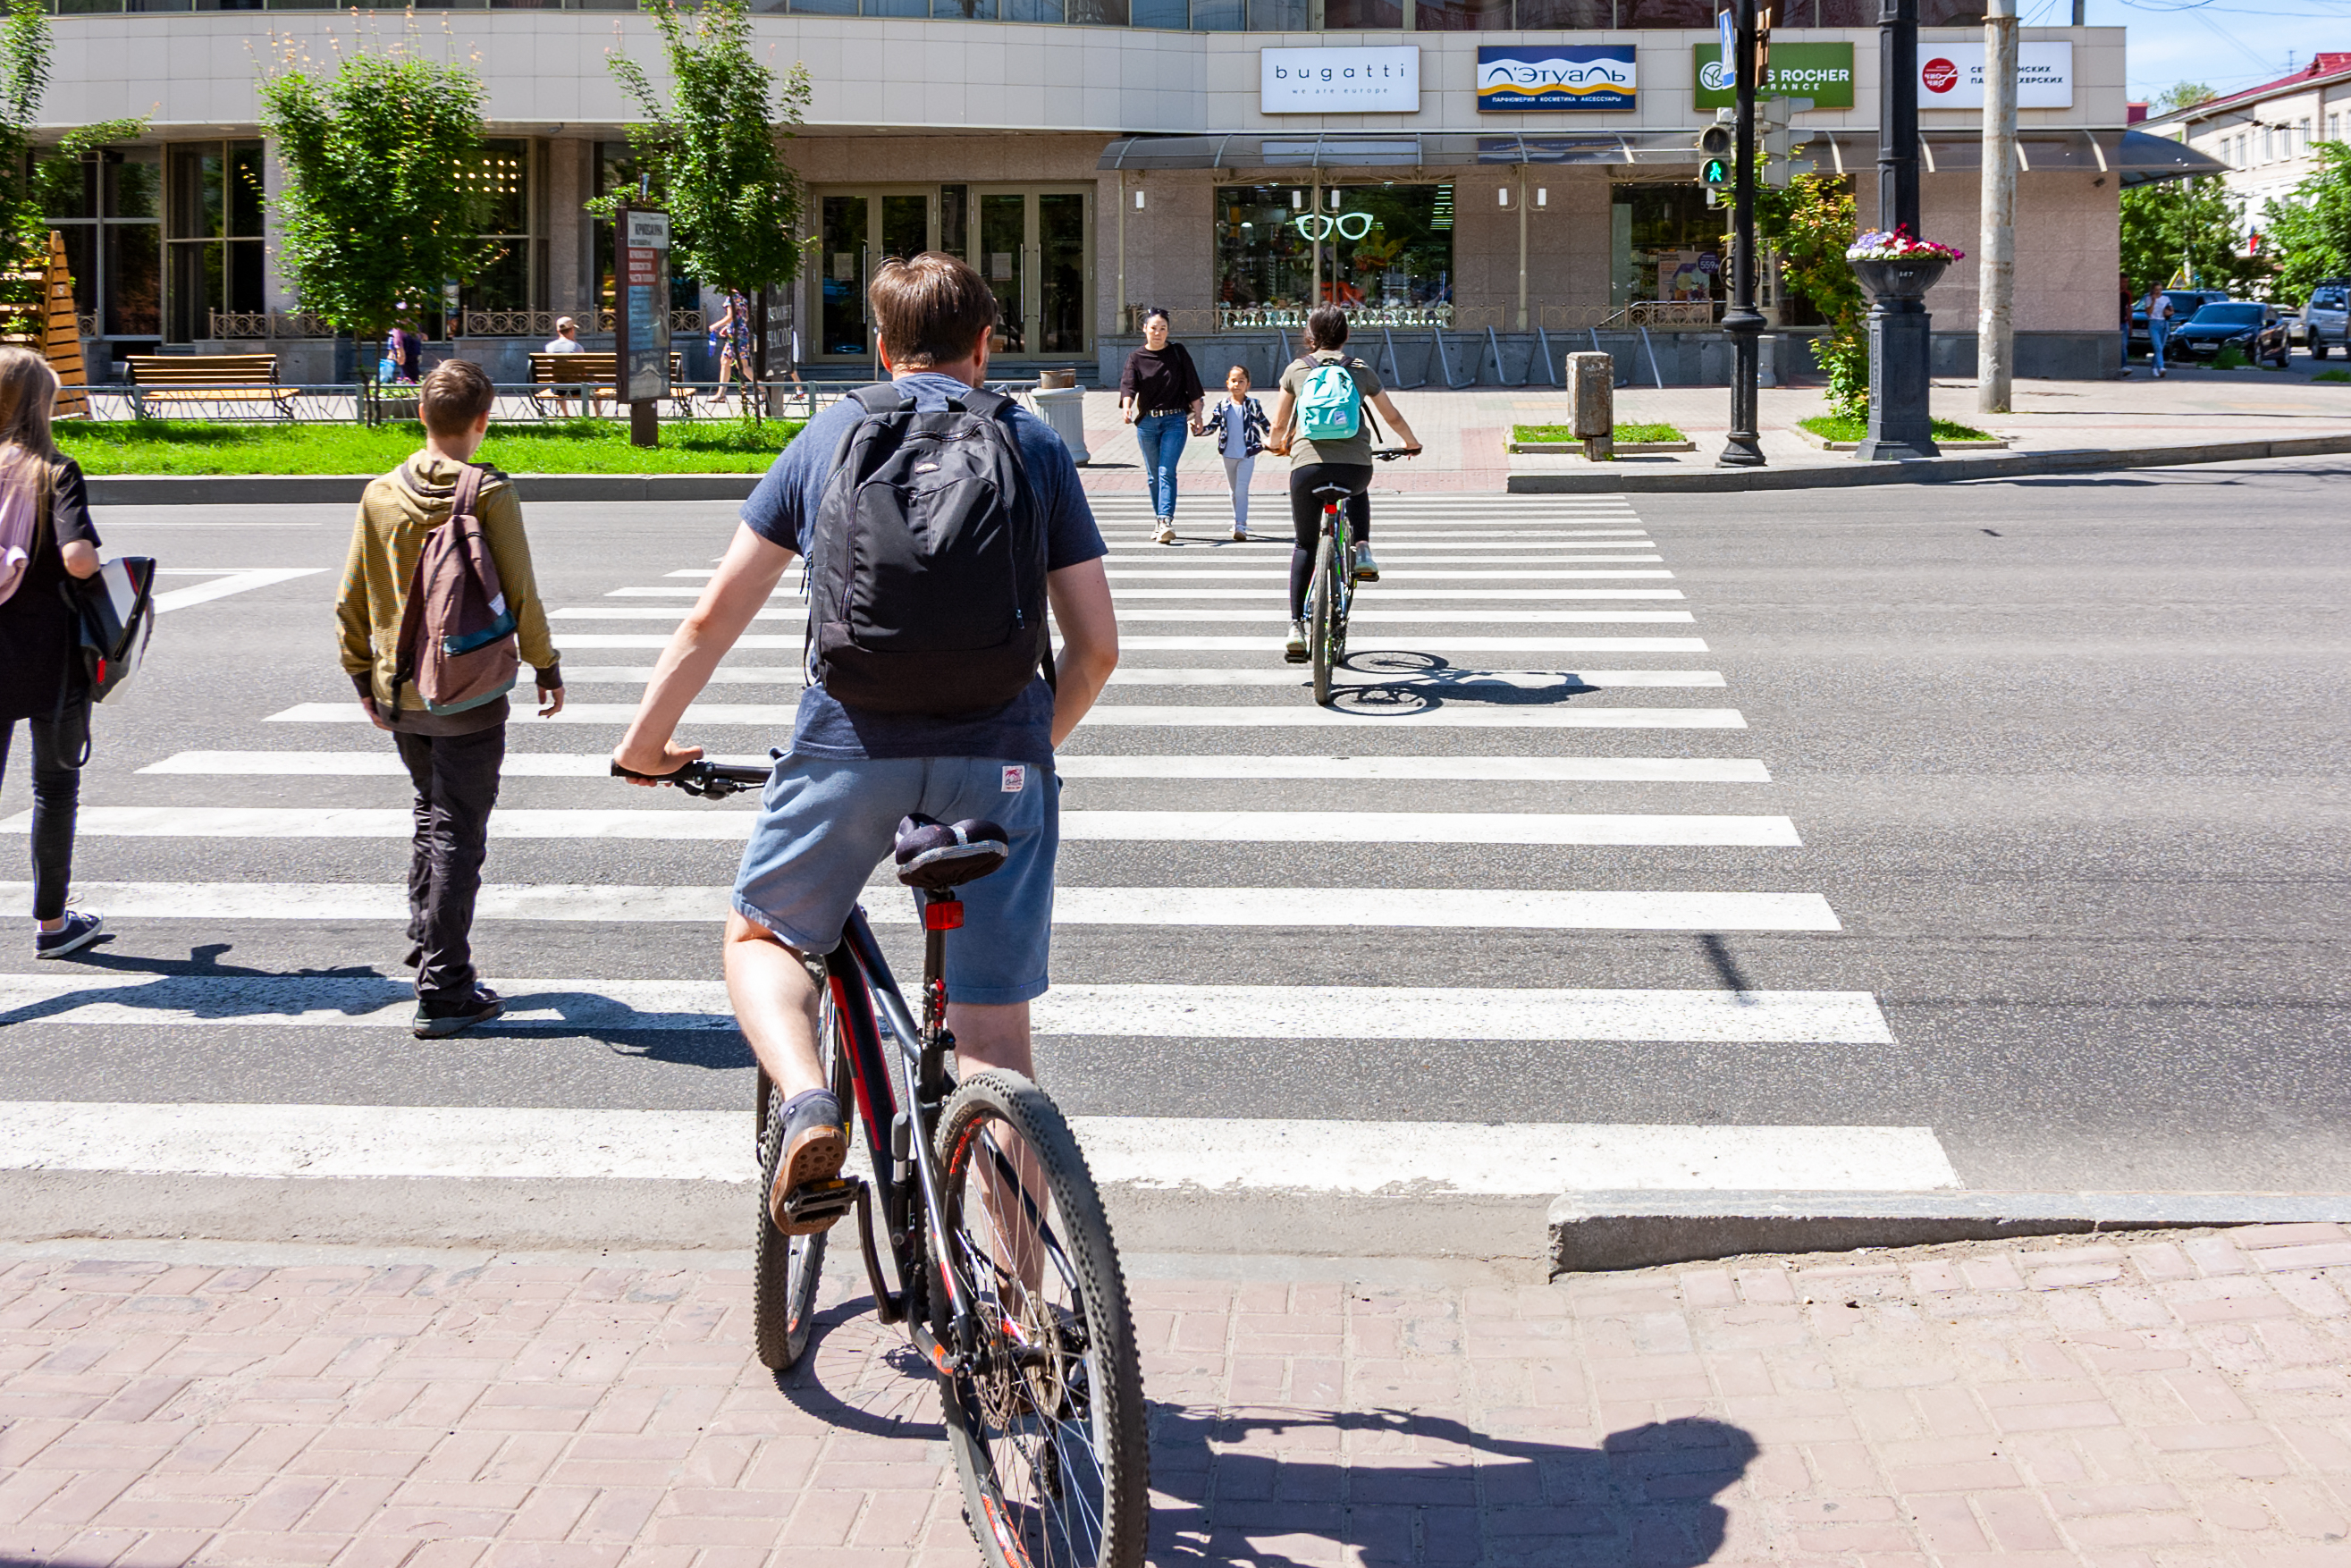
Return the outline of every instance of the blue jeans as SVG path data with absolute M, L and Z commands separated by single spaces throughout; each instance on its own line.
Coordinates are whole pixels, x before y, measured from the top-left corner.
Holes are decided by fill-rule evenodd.
M 1186 413 L 1143 415 L 1135 420 L 1135 428 L 1155 517 L 1173 518 L 1177 497 L 1176 467 L 1189 434 L 1189 414 Z
M 2165 352 L 2169 328 L 2168 321 L 2149 319 L 2148 329 L 2154 371 L 2160 373 L 2166 370 Z

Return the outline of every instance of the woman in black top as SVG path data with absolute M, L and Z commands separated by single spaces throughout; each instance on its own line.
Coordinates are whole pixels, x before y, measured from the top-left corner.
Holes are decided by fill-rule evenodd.
M 1155 514 L 1155 542 L 1174 543 L 1173 516 L 1176 500 L 1176 468 L 1188 434 L 1196 434 L 1205 398 L 1204 388 L 1191 357 L 1182 345 L 1171 342 L 1168 312 L 1155 308 L 1146 312 L 1144 323 L 1144 346 L 1127 356 L 1122 377 L 1119 397 L 1123 419 L 1135 425 Z
M 80 768 L 87 756 L 90 703 L 76 616 L 62 592 L 69 578 L 88 578 L 98 572 L 99 539 L 89 517 L 84 480 L 78 465 L 57 451 L 50 434 L 50 414 L 58 382 L 42 358 L 20 347 L 0 348 L 0 494 L 19 489 L 35 509 L 26 570 L 13 592 L 0 601 L 0 776 L 4 774 L 17 721 L 26 721 L 32 744 L 34 800 L 30 840 L 35 879 L 36 958 L 56 958 L 89 944 L 103 929 L 99 917 L 66 909 Z

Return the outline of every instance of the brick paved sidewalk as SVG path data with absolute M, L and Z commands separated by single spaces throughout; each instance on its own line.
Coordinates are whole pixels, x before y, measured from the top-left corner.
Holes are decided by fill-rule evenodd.
M 2223 1232 L 1989 1244 L 1698 1266 L 1516 1284 L 1484 1265 L 1364 1264 L 1353 1282 L 1219 1282 L 1200 1260 L 1140 1260 L 1134 1288 L 1155 1401 L 1155 1563 L 1289 1564 L 2098 1564 L 2105 1568 L 2351 1564 L 2351 1233 L 2328 1224 Z M 746 1354 L 747 1276 L 710 1268 L 556 1266 L 455 1258 L 239 1267 L 254 1249 L 151 1247 L 149 1263 L 51 1248 L 0 1251 L 0 1563 L 319 1563 L 444 1568 L 476 1563 L 687 1565 L 972 1563 L 930 1392 L 896 1339 L 838 1305 L 811 1364 L 779 1388 Z

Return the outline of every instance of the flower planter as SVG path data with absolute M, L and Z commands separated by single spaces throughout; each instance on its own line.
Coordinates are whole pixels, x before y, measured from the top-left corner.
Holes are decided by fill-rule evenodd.
M 1916 259 L 1854 259 L 1850 263 L 1858 279 L 1873 299 L 1917 300 L 1938 281 L 1950 264 L 1945 257 L 1922 257 Z

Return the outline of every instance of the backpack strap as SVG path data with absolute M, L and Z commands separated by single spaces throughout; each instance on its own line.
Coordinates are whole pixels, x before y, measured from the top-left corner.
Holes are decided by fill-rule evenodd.
M 478 498 L 488 471 L 484 465 L 467 463 L 463 465 L 452 497 L 450 518 L 454 520 L 458 516 L 477 516 Z
M 914 400 L 893 382 L 883 382 L 860 389 L 851 394 L 870 414 L 887 414 L 911 408 Z

